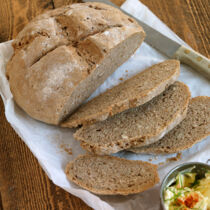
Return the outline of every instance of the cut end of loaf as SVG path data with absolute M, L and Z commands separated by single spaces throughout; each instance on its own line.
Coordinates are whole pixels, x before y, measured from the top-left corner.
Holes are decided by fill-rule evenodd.
M 72 94 L 71 99 L 66 102 L 65 109 L 67 114 L 63 114 L 61 118 L 60 122 L 67 118 L 67 116 L 73 112 L 77 107 L 93 93 L 99 85 L 103 83 L 107 77 L 111 74 L 131 56 L 136 50 L 140 45 L 143 40 L 143 33 L 139 32 L 139 30 L 133 29 L 135 30 L 130 29 L 131 30 L 127 35 L 126 39 L 124 39 L 117 43 L 118 42 L 114 41 L 118 44 L 108 51 L 108 52 L 101 61 L 97 64 L 93 70 L 92 74 L 88 75 L 87 78 L 82 81 L 77 87 Z M 124 28 L 122 33 L 125 32 L 125 28 Z M 72 106 L 72 102 L 73 100 L 74 104 Z M 120 32 L 118 29 L 118 33 L 120 34 Z M 125 50 L 126 48 L 126 53 L 124 52 Z
M 83 188 L 97 194 L 112 195 L 126 195 L 130 194 L 139 193 L 148 189 L 152 187 L 159 182 L 159 177 L 157 171 L 157 166 L 146 162 L 129 160 L 119 158 L 110 156 L 84 155 L 77 158 L 77 159 L 67 165 L 65 172 L 68 179 Z

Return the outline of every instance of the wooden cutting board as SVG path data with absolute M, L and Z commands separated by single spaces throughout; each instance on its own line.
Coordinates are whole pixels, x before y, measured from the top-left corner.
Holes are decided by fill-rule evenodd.
M 68 209 L 77 210 L 85 210 L 90 209 L 84 202 L 61 189 L 53 184 L 47 177 L 30 151 L 16 134 L 7 122 L 4 115 L 4 106 L 0 98 L 0 209 L 10 210 L 17 209 L 37 210 L 48 209 L 57 209 L 64 210 Z M 209 0 L 140 0 L 148 7 L 180 37 L 196 50 L 208 57 L 210 52 L 209 43 L 209 19 L 208 15 L 209 9 Z M 27 22 L 37 15 L 47 10 L 71 3 L 71 0 L 0 0 L 0 42 L 6 41 L 14 38 Z M 125 0 L 111 0 L 118 5 L 121 5 Z

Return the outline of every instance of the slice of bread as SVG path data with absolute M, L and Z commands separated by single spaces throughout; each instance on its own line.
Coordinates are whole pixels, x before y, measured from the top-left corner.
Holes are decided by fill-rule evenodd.
M 65 171 L 68 179 L 81 187 L 90 191 L 97 194 L 116 195 L 116 194 L 125 195 L 137 193 L 144 191 L 150 188 L 160 181 L 157 172 L 157 166 L 147 162 L 130 160 L 109 156 L 101 156 L 86 154 L 87 155 L 80 156 L 75 160 L 67 164 Z
M 117 9 L 106 4 L 93 2 L 68 5 L 64 7 L 49 11 L 37 17 L 25 26 L 25 27 L 17 36 L 13 43 L 14 51 L 14 55 L 8 63 L 6 73 L 10 84 L 10 88 L 16 102 L 25 112 L 35 119 L 52 124 L 58 124 L 66 118 L 92 94 L 106 79 L 110 75 L 133 54 L 143 41 L 145 34 L 140 25 L 134 20 Z
M 161 138 L 178 124 L 185 118 L 190 97 L 190 92 L 187 86 L 180 82 L 176 82 L 161 94 L 145 104 L 141 106 L 127 110 L 111 117 L 104 121 L 98 122 L 92 125 L 84 126 L 76 131 L 74 135 L 75 139 L 81 141 L 81 146 L 86 150 L 98 154 L 108 154 L 115 153 L 121 150 L 127 149 L 134 146 L 141 146 L 153 143 Z
M 64 122 L 60 126 L 67 127 L 76 127 L 80 125 L 92 124 L 98 121 L 102 121 L 106 119 L 110 116 L 114 115 L 123 111 L 143 104 L 147 102 L 162 92 L 170 85 L 176 81 L 179 75 L 180 70 L 180 66 L 179 61 L 175 60 L 168 60 L 161 63 L 152 66 L 144 71 L 140 73 L 120 84 L 110 89 L 83 105 Z
M 210 97 L 204 96 L 194 97 L 190 102 L 186 118 L 176 127 L 167 134 L 160 140 L 154 143 L 147 146 L 136 148 L 132 148 L 128 150 L 137 153 L 161 154 L 170 153 L 176 153 L 189 148 L 206 137 L 210 135 Z

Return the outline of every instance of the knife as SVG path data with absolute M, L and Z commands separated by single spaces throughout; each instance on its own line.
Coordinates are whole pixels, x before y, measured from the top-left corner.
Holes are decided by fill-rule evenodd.
M 113 3 L 107 0 L 82 0 L 82 2 L 99 2 L 107 4 L 119 9 L 120 10 L 137 21 L 143 28 L 146 33 L 146 35 L 145 42 L 146 42 L 151 46 L 170 58 L 174 58 L 180 60 L 180 62 L 188 65 L 198 72 L 202 73 L 204 76 L 210 80 L 210 59 L 207 58 L 199 53 L 176 42 L 172 40 L 153 28 L 133 16 Z

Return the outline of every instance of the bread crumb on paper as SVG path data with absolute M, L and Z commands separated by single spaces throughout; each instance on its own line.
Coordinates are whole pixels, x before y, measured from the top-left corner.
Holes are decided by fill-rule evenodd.
M 60 144 L 60 148 L 61 150 L 66 152 L 68 155 L 72 155 L 73 154 L 72 149 L 73 148 L 70 148 L 68 144 Z
M 157 164 L 159 165 L 158 166 L 164 165 L 165 162 L 161 162 Z
M 175 157 L 167 158 L 167 162 L 176 161 L 180 160 L 181 158 L 181 154 L 183 154 L 179 152 L 178 154 L 177 152 L 177 155 Z

